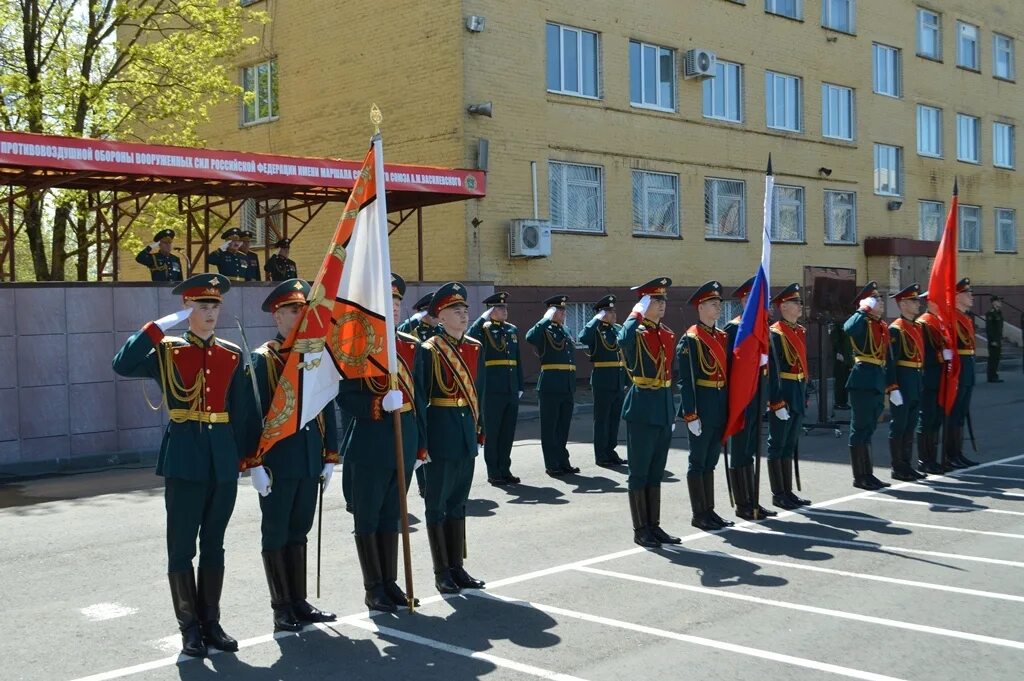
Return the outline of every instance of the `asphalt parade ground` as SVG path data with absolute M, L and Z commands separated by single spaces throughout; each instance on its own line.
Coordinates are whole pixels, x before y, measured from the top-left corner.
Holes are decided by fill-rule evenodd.
M 498 489 L 487 484 L 481 464 L 471 494 L 467 570 L 488 582 L 486 590 L 441 599 L 434 589 L 420 499 L 411 493 L 413 571 L 421 605 L 414 614 L 368 615 L 338 475 L 324 500 L 321 595 L 315 597 L 316 528 L 310 546 L 310 601 L 339 615 L 339 621 L 293 634 L 273 634 L 267 587 L 261 566 L 257 496 L 244 479 L 226 539 L 227 566 L 221 623 L 241 644 L 240 652 L 196 660 L 179 656 L 180 643 L 167 588 L 162 483 L 149 469 L 107 471 L 0 485 L 0 567 L 4 576 L 0 680 L 95 681 L 366 679 L 707 679 L 928 679 L 1017 680 L 1024 670 L 1024 376 L 1007 372 L 1005 384 L 978 383 L 972 408 L 979 452 L 965 451 L 983 465 L 917 484 L 897 483 L 883 492 L 852 489 L 846 441 L 816 429 L 801 443 L 803 495 L 816 503 L 799 512 L 710 534 L 692 530 L 685 481 L 686 429 L 676 428 L 663 495 L 663 528 L 684 538 L 681 546 L 647 551 L 632 544 L 624 470 L 596 468 L 589 440 L 590 414 L 576 415 L 569 449 L 581 474 L 555 480 L 544 475 L 536 420 L 521 421 L 512 464 L 524 484 Z M 877 476 L 889 481 L 885 424 L 877 431 L 873 449 Z M 718 512 L 732 518 L 720 470 L 716 492 Z M 760 500 L 771 501 L 765 478 Z

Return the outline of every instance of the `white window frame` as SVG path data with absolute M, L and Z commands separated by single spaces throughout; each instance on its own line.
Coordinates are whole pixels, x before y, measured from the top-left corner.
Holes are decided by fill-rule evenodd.
M 737 123 L 743 122 L 744 111 L 743 104 L 743 68 L 742 64 L 721 60 L 716 60 L 715 77 L 705 79 L 702 86 L 702 93 L 703 101 L 702 106 L 703 116 L 706 118 Z M 720 115 L 714 111 L 715 95 L 720 88 L 724 91 L 723 95 L 725 111 Z M 728 115 L 732 98 L 736 99 L 734 103 L 738 115 L 735 119 Z M 735 78 L 728 78 L 730 72 L 735 73 Z
M 765 102 L 766 126 L 771 129 L 781 130 L 791 132 L 803 132 L 803 107 L 802 103 L 803 91 L 802 79 L 798 76 L 776 72 L 770 70 L 765 72 Z M 777 80 L 783 82 L 782 124 L 776 120 L 777 106 L 775 94 Z M 795 85 L 795 94 L 793 98 L 792 107 L 788 106 L 791 95 L 790 91 L 790 85 Z M 788 124 L 791 117 L 795 119 L 795 127 L 790 127 Z
M 917 147 L 917 155 L 935 158 L 943 158 L 942 138 L 942 109 L 928 105 L 918 104 L 916 109 Z M 927 115 L 930 120 L 924 121 L 923 113 Z M 928 132 L 932 132 L 931 139 L 927 139 Z M 934 145 L 934 149 L 929 148 Z
M 944 229 L 945 209 L 944 203 L 940 201 L 928 200 L 919 200 L 919 239 L 929 241 L 940 241 Z M 925 220 L 929 220 L 933 217 L 937 218 L 935 221 L 936 225 L 934 235 L 927 233 L 928 226 Z M 933 211 L 937 207 L 937 213 Z
M 551 219 L 553 231 L 580 234 L 606 234 L 605 212 L 604 171 L 603 166 L 552 160 L 549 160 L 549 214 Z M 574 185 L 579 187 L 596 188 L 597 192 L 597 215 L 598 229 L 582 229 L 564 225 L 556 222 L 556 210 L 554 193 L 550 191 L 550 187 L 554 180 L 555 168 L 566 168 L 571 166 L 595 169 L 599 178 L 595 181 L 587 180 L 569 179 L 564 169 L 559 181 L 561 185 L 561 195 L 563 203 L 557 211 L 564 216 L 568 211 L 568 203 L 569 187 Z
M 995 253 L 1017 253 L 1016 214 L 1016 210 L 1007 208 L 997 208 L 994 210 L 995 220 Z M 1010 238 L 1010 243 L 1005 242 L 1001 228 L 1001 223 L 1005 221 L 1008 222 Z
M 981 71 L 980 56 L 980 28 L 976 25 L 961 21 L 957 21 L 956 26 L 956 45 L 957 49 L 956 64 L 959 67 L 970 70 Z M 965 54 L 964 35 L 968 28 L 974 30 L 973 48 L 969 55 Z M 967 63 L 965 60 L 967 56 L 971 57 L 971 63 Z
M 829 83 L 822 83 L 822 136 L 828 138 L 851 141 L 855 138 L 856 124 L 855 94 L 853 88 Z M 833 110 L 833 96 L 840 98 L 845 94 L 846 124 L 849 134 L 842 134 L 843 120 L 842 114 L 843 102 L 839 103 L 840 110 L 838 114 Z M 837 124 L 839 131 L 833 131 L 833 123 Z
M 567 334 L 577 349 L 582 349 L 587 346 L 577 340 L 581 331 L 592 318 L 594 314 L 593 306 L 595 302 L 584 302 L 570 301 L 565 304 L 565 322 L 563 326 Z
M 938 61 L 942 61 L 942 15 L 935 11 L 918 7 L 917 12 L 917 55 L 924 58 Z M 924 50 L 924 36 L 926 32 L 932 32 L 934 36 L 935 54 L 930 54 Z M 926 26 L 926 19 L 934 18 L 934 25 L 930 26 Z
M 772 220 L 770 237 L 773 243 L 806 243 L 805 199 L 806 195 L 805 187 L 775 184 L 774 187 L 772 205 Z M 780 222 L 781 211 L 787 207 L 795 207 L 797 211 L 798 234 L 796 238 L 782 238 L 776 230 Z M 793 190 L 797 192 L 798 199 L 790 200 L 781 196 L 783 190 Z
M 872 43 L 873 93 L 899 99 L 902 95 L 902 52 L 900 48 L 880 43 Z
M 823 201 L 824 223 L 824 243 L 831 245 L 857 245 L 857 197 L 856 192 L 843 190 L 824 190 Z M 843 197 L 849 200 L 850 235 L 848 239 L 835 239 L 830 236 L 833 232 L 832 224 L 834 213 L 831 209 L 831 200 L 834 198 Z
M 278 90 L 279 82 L 277 62 L 277 57 L 242 67 L 240 77 L 243 94 L 241 105 L 240 119 L 243 126 L 254 125 L 274 121 L 279 118 L 278 107 Z M 267 98 L 267 115 L 260 115 L 260 105 L 261 97 L 265 94 Z M 251 106 L 246 102 L 245 95 L 251 92 L 253 95 Z M 261 67 L 266 67 L 265 74 L 265 82 L 261 83 L 262 79 L 260 72 Z
M 992 142 L 993 164 L 996 167 L 1008 169 L 1015 169 L 1015 127 L 1014 125 L 997 121 L 993 123 L 993 138 Z M 1005 131 L 1002 136 L 999 131 Z
M 962 252 L 981 252 L 982 248 L 981 234 L 982 228 L 982 211 L 980 206 L 967 204 L 959 204 L 957 225 L 958 235 L 958 250 Z M 968 220 L 973 224 L 973 233 L 968 231 Z M 972 237 L 976 241 L 976 245 L 969 242 Z M 973 212 L 970 218 L 967 216 Z
M 979 117 L 966 114 L 958 113 L 956 117 L 957 152 L 957 161 L 979 165 L 981 161 L 981 121 Z M 966 134 L 971 134 L 972 139 L 967 138 Z M 973 150 L 973 156 L 969 153 Z
M 546 22 L 545 31 L 545 44 L 548 51 L 547 32 L 550 26 L 558 29 L 559 88 L 552 88 L 549 83 L 545 83 L 548 92 L 556 94 L 579 97 L 597 100 L 601 98 L 601 45 L 600 36 L 597 32 L 554 22 Z M 577 37 L 576 46 L 577 90 L 570 90 L 565 87 L 565 39 L 566 33 L 575 33 Z M 594 94 L 584 92 L 584 80 L 583 37 L 585 33 L 594 37 Z M 550 50 L 545 57 L 551 59 Z M 545 81 L 549 75 L 545 70 Z
M 795 14 L 789 14 L 783 11 L 779 10 L 779 3 L 786 0 L 765 0 L 765 12 L 771 14 L 797 20 L 803 20 L 803 0 L 793 0 L 794 4 Z
M 633 235 L 640 236 L 679 237 L 681 232 L 679 178 L 678 174 L 633 169 L 632 172 L 633 192 Z M 650 226 L 650 200 L 652 195 L 671 196 L 672 206 L 672 224 L 665 230 Z M 659 187 L 650 187 L 649 182 L 655 176 L 671 179 L 672 189 L 666 190 Z M 637 207 L 637 185 L 638 181 L 641 201 L 641 205 Z M 637 224 L 637 213 L 639 207 L 640 226 L 638 230 Z
M 747 240 L 746 213 L 746 184 L 744 180 L 729 178 L 706 177 L 704 193 L 705 207 L 705 240 L 718 240 L 743 241 Z M 732 200 L 737 196 L 733 193 L 721 193 L 723 186 L 719 183 L 738 183 L 740 187 L 736 212 L 737 216 L 738 234 L 730 235 L 722 233 L 717 227 L 721 224 L 721 216 L 718 211 L 718 198 L 723 195 Z
M 675 52 L 672 48 L 636 40 L 630 40 L 629 66 L 630 72 L 630 103 L 632 107 L 650 109 L 668 112 L 676 111 L 677 96 L 676 61 Z M 656 102 L 652 104 L 646 101 L 647 94 L 646 70 L 644 66 L 648 49 L 653 49 L 655 53 L 655 94 Z M 632 95 L 633 85 L 633 45 L 638 46 L 640 61 L 639 69 L 640 79 L 640 101 L 635 101 Z M 666 103 L 662 102 L 661 84 L 662 78 L 667 75 L 671 85 L 670 102 Z M 662 59 L 666 52 L 671 61 L 667 70 L 667 74 L 663 72 Z
M 993 33 L 993 62 L 992 67 L 993 73 L 993 77 L 1000 79 L 1011 81 L 1015 81 L 1015 43 L 1012 37 L 997 33 Z M 1001 52 L 1006 53 L 1006 58 L 1007 69 L 1005 74 L 1000 67 L 1000 56 Z M 1001 49 L 1001 42 L 1003 45 Z
M 874 194 L 882 196 L 891 196 L 898 197 L 903 195 L 903 150 L 901 146 L 879 143 L 874 143 L 874 160 L 873 164 L 874 172 Z M 886 177 L 893 176 L 896 184 L 895 190 L 887 190 L 882 187 L 891 185 L 882 182 L 882 172 L 880 168 L 880 161 L 887 163 L 891 160 L 895 160 L 895 168 L 885 167 Z M 882 153 L 887 158 L 881 159 Z
M 822 17 L 821 21 L 822 27 L 835 31 L 850 34 L 855 34 L 856 30 L 856 0 L 822 0 Z M 844 18 L 849 28 L 842 28 L 835 25 L 833 14 L 833 2 L 840 2 L 845 3 Z

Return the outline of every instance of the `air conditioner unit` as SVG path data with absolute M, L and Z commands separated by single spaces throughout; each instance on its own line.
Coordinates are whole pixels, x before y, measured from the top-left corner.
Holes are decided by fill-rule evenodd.
M 701 79 L 715 76 L 716 56 L 714 52 L 702 49 L 692 49 L 686 51 L 684 55 L 684 77 L 688 79 L 693 78 Z
M 528 219 L 510 220 L 509 231 L 509 253 L 511 258 L 533 258 L 551 256 L 551 222 Z

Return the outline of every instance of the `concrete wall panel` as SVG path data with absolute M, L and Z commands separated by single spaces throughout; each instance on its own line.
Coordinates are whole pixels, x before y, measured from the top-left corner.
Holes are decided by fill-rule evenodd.
M 70 433 L 75 434 L 91 433 L 115 430 L 117 420 L 117 406 L 115 396 L 115 384 L 112 380 L 108 382 L 74 384 L 69 387 L 70 411 L 69 417 Z
M 17 358 L 19 369 L 19 383 L 21 387 L 64 385 L 67 381 L 68 372 L 67 343 L 67 336 L 63 334 L 50 334 L 33 336 L 19 336 L 17 346 Z

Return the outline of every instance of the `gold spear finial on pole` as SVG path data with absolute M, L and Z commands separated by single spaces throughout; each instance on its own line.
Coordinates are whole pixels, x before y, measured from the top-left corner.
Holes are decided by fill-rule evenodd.
M 370 119 L 373 125 L 374 125 L 375 135 L 380 135 L 380 128 L 383 118 L 382 113 L 378 106 L 373 102 L 370 112 Z

